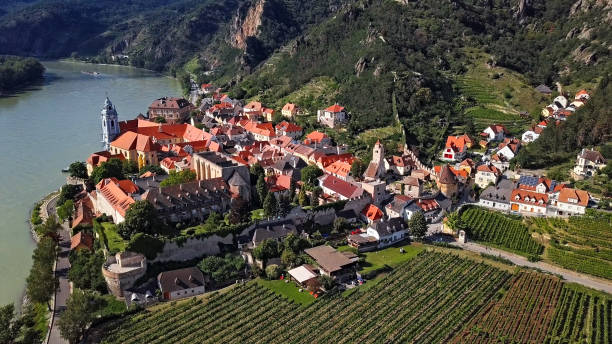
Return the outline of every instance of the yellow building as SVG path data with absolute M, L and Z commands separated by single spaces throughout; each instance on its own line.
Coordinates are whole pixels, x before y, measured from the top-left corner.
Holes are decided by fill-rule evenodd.
M 116 155 L 122 155 L 126 160 L 137 162 L 139 169 L 147 165 L 158 165 L 159 163 L 157 155 L 157 151 L 160 149 L 159 144 L 153 141 L 150 136 L 143 135 L 128 131 L 120 136 L 110 144 L 110 153 Z

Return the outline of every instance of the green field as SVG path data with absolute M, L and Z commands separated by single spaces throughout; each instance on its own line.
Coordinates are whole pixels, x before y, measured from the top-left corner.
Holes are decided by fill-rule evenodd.
M 532 255 L 540 255 L 543 251 L 544 247 L 532 238 L 529 229 L 520 221 L 509 218 L 499 213 L 486 210 L 481 208 L 474 207 L 468 209 L 461 214 L 461 221 L 465 227 L 469 238 L 474 240 L 492 244 L 497 246 L 525 256 Z
M 306 290 L 299 291 L 300 288 L 292 281 L 285 282 L 285 280 L 270 280 L 258 279 L 256 282 L 263 286 L 286 298 L 304 306 L 306 306 L 314 302 L 316 299 Z
M 106 222 L 101 223 L 103 229 L 104 241 L 106 245 L 108 250 L 112 253 L 121 252 L 125 250 L 126 244 L 125 240 L 117 233 L 117 227 L 115 224 Z
M 599 212 L 591 212 L 584 216 L 575 216 L 568 219 L 552 218 L 531 218 L 527 221 L 533 229 L 550 238 L 545 253 L 545 258 L 553 263 L 572 270 L 612 280 L 612 225 L 610 221 L 610 215 Z
M 419 245 L 412 244 L 410 245 L 396 246 L 390 247 L 377 251 L 363 253 L 364 261 L 361 265 L 364 268 L 359 272 L 366 273 L 381 269 L 387 266 L 391 268 L 394 268 L 403 263 L 413 258 L 423 251 L 424 247 Z M 400 248 L 404 248 L 405 253 L 400 253 Z

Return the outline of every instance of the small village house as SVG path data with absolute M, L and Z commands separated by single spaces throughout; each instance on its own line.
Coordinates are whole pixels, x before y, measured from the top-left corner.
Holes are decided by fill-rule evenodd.
M 170 301 L 202 294 L 205 292 L 205 281 L 204 276 L 198 268 L 194 267 L 180 269 L 162 272 L 157 277 L 158 286 L 162 294 L 163 299 Z
M 337 104 L 335 104 L 323 110 L 318 110 L 317 115 L 317 122 L 324 126 L 335 128 L 342 125 L 346 124 L 348 120 L 348 115 L 344 107 Z
M 359 260 L 358 256 L 351 252 L 340 252 L 328 245 L 323 245 L 303 250 L 304 252 L 315 260 L 320 274 L 329 276 L 339 282 L 350 280 L 355 277 L 356 267 Z
M 492 165 L 484 164 L 477 167 L 477 171 L 475 177 L 475 184 L 482 188 L 486 188 L 489 184 L 495 185 L 503 173 L 496 167 Z
M 472 145 L 472 140 L 466 134 L 458 136 L 448 136 L 442 155 L 441 159 L 447 161 L 460 161 L 464 159 L 466 155 L 467 151 Z
M 495 124 L 488 127 L 481 133 L 481 137 L 490 142 L 493 141 L 501 141 L 505 139 L 507 134 L 508 134 L 508 130 L 502 125 Z
M 579 179 L 588 178 L 592 176 L 597 173 L 597 171 L 605 167 L 606 165 L 606 160 L 601 153 L 595 150 L 591 150 L 584 148 L 577 157 L 575 166 L 573 170 L 573 174 Z
M 299 109 L 297 105 L 292 103 L 288 103 L 283 106 L 283 107 L 281 111 L 281 114 L 285 117 L 292 119 L 299 113 Z
M 186 119 L 194 108 L 194 107 L 190 102 L 183 98 L 169 97 L 162 97 L 152 102 L 148 109 L 149 118 L 153 119 L 158 118 L 163 118 L 168 123 L 179 123 Z

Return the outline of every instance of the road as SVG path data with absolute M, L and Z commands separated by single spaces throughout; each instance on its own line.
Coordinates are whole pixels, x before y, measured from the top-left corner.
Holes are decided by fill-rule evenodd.
M 489 254 L 510 260 L 516 265 L 539 269 L 544 271 L 562 276 L 566 281 L 575 283 L 612 294 L 612 283 L 603 280 L 579 273 L 561 268 L 544 262 L 530 262 L 524 257 L 511 253 L 471 242 L 468 242 L 463 244 L 456 242 L 451 242 L 451 244 L 473 252 Z
M 69 260 L 70 244 L 70 230 L 66 224 L 63 224 L 59 231 L 60 239 L 59 245 L 60 249 L 58 256 L 56 267 L 56 275 L 59 280 L 59 287 L 56 293 L 51 328 L 47 343 L 54 344 L 68 344 L 68 341 L 61 337 L 57 323 L 62 313 L 66 308 L 66 302 L 70 294 L 70 286 L 68 278 L 68 273 L 70 266 Z M 56 214 L 56 205 L 58 197 L 55 197 L 49 201 L 46 206 L 48 214 Z

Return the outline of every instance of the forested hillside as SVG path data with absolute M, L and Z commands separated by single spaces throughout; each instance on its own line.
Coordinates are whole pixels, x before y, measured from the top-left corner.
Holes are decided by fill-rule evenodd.
M 532 111 L 541 105 L 532 95 L 512 94 L 542 83 L 552 87 L 555 83 L 572 88 L 595 86 L 606 71 L 612 70 L 609 54 L 612 40 L 612 3 L 599 0 L 464 0 L 442 1 L 376 0 L 136 0 L 125 1 L 104 0 L 14 0 L 0 8 L 8 13 L 0 12 L 0 53 L 50 57 L 74 57 L 94 62 L 121 63 L 177 74 L 187 73 L 200 82 L 211 81 L 230 90 L 234 96 L 260 99 L 269 106 L 281 107 L 288 96 L 310 111 L 335 100 L 347 107 L 352 116 L 348 132 L 352 136 L 367 129 L 393 124 L 398 117 L 406 129 L 408 143 L 418 149 L 426 160 L 431 159 L 449 132 L 475 131 L 473 116 L 506 119 L 517 132 L 529 125 L 529 120 L 503 117 L 524 110 Z M 488 95 L 492 103 L 509 105 L 499 111 L 472 96 L 478 77 L 501 78 L 505 69 L 513 80 L 521 79 L 513 88 Z M 519 103 L 523 99 L 530 99 L 529 104 Z M 486 69 L 496 70 L 487 76 Z

